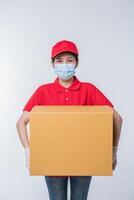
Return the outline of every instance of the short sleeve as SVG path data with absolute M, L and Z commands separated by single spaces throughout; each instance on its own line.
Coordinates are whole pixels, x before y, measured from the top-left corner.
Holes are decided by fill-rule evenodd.
M 29 99 L 25 106 L 24 105 L 23 111 L 27 111 L 30 112 L 35 105 L 40 105 L 41 97 L 40 91 L 40 87 L 38 87 Z
M 97 87 L 93 85 L 92 100 L 93 104 L 96 105 L 109 105 L 110 107 L 114 107 L 114 106 L 110 100 L 104 95 L 102 91 L 100 91 Z

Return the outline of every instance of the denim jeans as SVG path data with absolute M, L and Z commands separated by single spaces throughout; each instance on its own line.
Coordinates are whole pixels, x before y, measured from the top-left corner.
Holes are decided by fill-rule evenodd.
M 88 192 L 92 176 L 76 176 L 64 177 L 60 177 L 44 176 L 46 182 L 49 195 L 50 200 L 67 200 L 67 192 L 68 178 L 70 178 L 70 200 L 87 200 Z

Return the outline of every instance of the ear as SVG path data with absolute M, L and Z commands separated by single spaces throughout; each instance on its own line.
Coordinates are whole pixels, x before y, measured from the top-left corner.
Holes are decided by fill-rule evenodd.
M 77 60 L 75 68 L 77 68 L 79 60 Z
M 51 62 L 53 69 L 54 67 L 54 62 Z

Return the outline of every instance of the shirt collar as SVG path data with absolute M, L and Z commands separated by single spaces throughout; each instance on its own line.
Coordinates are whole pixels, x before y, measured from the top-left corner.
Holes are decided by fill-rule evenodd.
M 59 83 L 59 78 L 57 77 L 54 82 L 54 83 L 56 86 L 57 93 L 58 92 L 60 92 L 66 90 L 64 89 L 74 90 L 78 90 L 80 87 L 81 83 L 75 75 L 73 76 L 74 78 L 72 84 L 67 88 L 63 86 Z

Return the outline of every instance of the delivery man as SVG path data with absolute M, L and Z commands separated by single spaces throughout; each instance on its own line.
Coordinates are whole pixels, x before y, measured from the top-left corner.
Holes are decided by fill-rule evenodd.
M 75 74 L 79 59 L 78 58 L 79 55 L 77 47 L 73 41 L 63 40 L 58 42 L 52 47 L 51 56 L 51 60 L 54 72 L 56 73 L 57 77 L 53 82 L 44 84 L 38 87 L 28 101 L 23 109 L 23 113 L 18 120 L 16 125 L 20 139 L 23 145 L 25 150 L 26 161 L 26 165 L 29 169 L 29 143 L 27 131 L 26 127 L 29 121 L 29 113 L 35 105 L 84 105 L 108 105 L 113 108 L 113 129 L 114 134 L 113 141 L 113 170 L 115 169 L 117 162 L 117 154 L 118 144 L 120 136 L 122 123 L 122 118 L 115 109 L 113 104 L 111 102 L 94 84 L 86 82 L 81 82 Z M 67 188 L 68 176 L 62 176 L 58 177 L 52 176 L 44 176 L 46 181 L 47 187 L 49 192 L 49 196 L 51 200 L 67 200 Z M 71 200 L 86 200 L 92 176 L 70 176 L 71 196 Z

